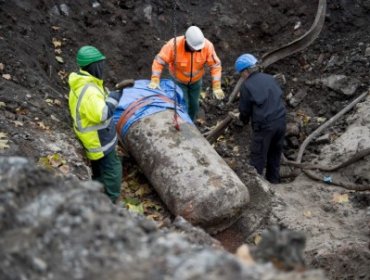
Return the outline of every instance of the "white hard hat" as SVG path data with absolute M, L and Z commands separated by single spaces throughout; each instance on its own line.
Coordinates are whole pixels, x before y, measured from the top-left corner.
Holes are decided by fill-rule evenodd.
M 186 41 L 189 46 L 196 51 L 197 51 L 203 48 L 205 44 L 205 38 L 202 32 L 199 27 L 195 26 L 190 26 L 185 33 L 185 35 Z

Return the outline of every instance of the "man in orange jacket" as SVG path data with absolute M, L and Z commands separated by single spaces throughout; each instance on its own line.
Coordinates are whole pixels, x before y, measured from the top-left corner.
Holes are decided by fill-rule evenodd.
M 202 85 L 202 78 L 204 74 L 204 67 L 206 63 L 209 66 L 212 78 L 212 87 L 214 96 L 219 100 L 224 98 L 224 93 L 221 87 L 221 70 L 222 72 L 221 62 L 216 53 L 213 45 L 209 40 L 205 38 L 201 30 L 196 26 L 190 26 L 187 30 L 184 36 L 176 37 L 176 63 L 175 60 L 175 53 L 174 48 L 175 40 L 173 38 L 164 45 L 153 61 L 151 81 L 148 88 L 154 89 L 159 88 L 160 78 L 165 65 L 169 65 L 169 70 L 177 85 L 180 86 L 184 93 L 185 100 L 188 106 L 188 113 L 192 120 L 194 120 L 199 109 L 199 98 Z

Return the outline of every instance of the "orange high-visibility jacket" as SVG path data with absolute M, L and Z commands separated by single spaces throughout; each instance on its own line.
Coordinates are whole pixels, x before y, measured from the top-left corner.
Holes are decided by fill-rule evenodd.
M 177 81 L 186 84 L 191 84 L 201 79 L 204 74 L 204 68 L 205 64 L 209 65 L 212 78 L 212 83 L 221 81 L 221 62 L 216 53 L 213 45 L 209 40 L 205 39 L 205 47 L 199 51 L 191 52 L 185 50 L 185 36 L 180 36 L 176 38 L 177 53 L 176 51 L 176 72 L 175 74 L 174 59 L 174 37 L 164 45 L 153 61 L 152 68 L 152 77 L 156 77 L 160 78 L 162 72 L 165 65 L 168 64 L 170 73 Z

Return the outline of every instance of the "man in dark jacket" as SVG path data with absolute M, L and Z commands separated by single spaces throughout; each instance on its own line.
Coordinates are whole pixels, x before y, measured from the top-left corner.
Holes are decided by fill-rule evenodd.
M 286 119 L 285 121 L 286 112 L 282 97 L 282 90 L 278 84 L 272 76 L 258 71 L 257 60 L 252 54 L 243 54 L 236 60 L 235 65 L 236 70 L 246 79 L 240 88 L 239 118 L 246 125 L 251 119 L 251 124 L 253 131 L 253 136 L 250 147 L 250 164 L 255 167 L 258 173 L 262 174 L 266 165 L 266 172 L 265 177 L 271 183 L 275 184 L 280 182 L 279 172 L 281 155 L 282 155 L 284 138 L 286 127 Z

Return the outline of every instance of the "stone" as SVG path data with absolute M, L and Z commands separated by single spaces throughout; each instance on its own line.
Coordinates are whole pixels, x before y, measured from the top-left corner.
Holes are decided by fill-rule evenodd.
M 257 263 L 252 266 L 247 266 L 235 256 L 225 251 L 204 231 L 191 225 L 181 218 L 177 218 L 172 228 L 160 229 L 143 216 L 131 213 L 126 209 L 118 208 L 103 194 L 92 188 L 83 187 L 77 179 L 58 176 L 40 168 L 23 158 L 0 157 L 0 198 L 3 215 L 0 224 L 0 279 L 9 279 L 31 279 L 123 279 L 164 279 L 186 280 L 191 279 L 227 280 L 238 279 L 293 279 L 320 280 L 325 279 L 321 271 L 313 270 L 312 271 L 287 273 L 278 270 L 269 263 Z M 44 197 L 46 193 L 53 193 L 64 203 L 50 203 L 47 215 L 35 215 L 32 222 L 24 222 L 28 213 L 23 209 L 29 209 L 38 204 L 42 209 Z
M 330 88 L 334 90 L 339 93 L 341 93 L 347 96 L 351 96 L 355 94 L 357 90 L 357 89 L 361 84 L 361 83 L 358 79 L 350 77 L 343 75 L 332 75 L 321 79 L 321 83 L 325 86 Z
M 365 57 L 370 57 L 370 46 L 366 48 L 365 53 Z

